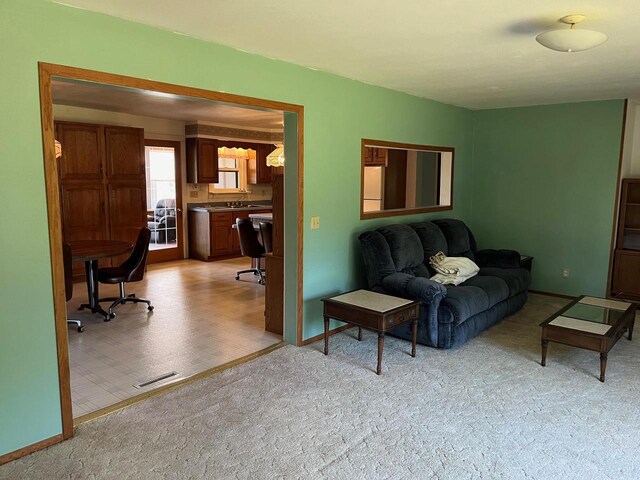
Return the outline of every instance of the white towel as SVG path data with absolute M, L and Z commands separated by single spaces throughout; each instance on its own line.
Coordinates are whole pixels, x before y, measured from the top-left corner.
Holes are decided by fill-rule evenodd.
M 439 252 L 430 258 L 430 264 L 438 273 L 430 279 L 442 284 L 447 284 L 458 285 L 479 273 L 479 267 L 471 260 L 465 257 L 446 257 L 443 252 Z

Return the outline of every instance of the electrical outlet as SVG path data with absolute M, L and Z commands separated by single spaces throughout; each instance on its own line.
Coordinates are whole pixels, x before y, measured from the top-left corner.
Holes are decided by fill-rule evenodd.
M 197 190 L 193 190 L 189 192 L 189 197 L 192 198 L 198 198 L 199 194 L 199 191 Z
M 319 216 L 314 216 L 312 217 L 311 218 L 311 229 L 319 229 L 320 227 L 320 220 Z
M 569 268 L 567 268 L 565 267 L 562 271 L 561 275 L 563 279 L 564 278 L 569 278 L 570 274 Z

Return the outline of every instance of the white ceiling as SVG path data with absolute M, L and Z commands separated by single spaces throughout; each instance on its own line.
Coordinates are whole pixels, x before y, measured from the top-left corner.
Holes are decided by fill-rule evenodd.
M 443 102 L 475 109 L 619 98 L 640 97 L 640 2 L 636 0 L 445 0 L 398 0 L 392 1 L 350 0 L 280 0 L 276 1 L 246 0 L 220 1 L 200 0 L 62 0 L 63 3 L 167 29 L 214 42 Z M 568 54 L 548 50 L 536 43 L 536 34 L 560 26 L 557 18 L 574 13 L 584 14 L 588 18 L 577 27 L 601 31 L 609 35 L 609 41 L 596 49 Z
M 53 104 L 94 109 L 191 122 L 203 121 L 227 126 L 246 127 L 260 130 L 283 131 L 283 113 L 278 111 L 255 109 L 200 99 L 159 93 L 138 89 L 118 87 L 86 82 L 63 80 L 54 80 L 52 84 Z

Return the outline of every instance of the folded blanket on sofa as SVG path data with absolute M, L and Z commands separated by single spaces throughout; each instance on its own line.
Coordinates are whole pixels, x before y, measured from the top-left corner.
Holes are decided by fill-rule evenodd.
M 437 273 L 430 279 L 436 282 L 443 284 L 459 285 L 470 278 L 476 275 L 479 271 L 479 267 L 471 260 L 465 257 L 447 257 L 443 252 L 439 252 L 430 258 L 430 264 Z

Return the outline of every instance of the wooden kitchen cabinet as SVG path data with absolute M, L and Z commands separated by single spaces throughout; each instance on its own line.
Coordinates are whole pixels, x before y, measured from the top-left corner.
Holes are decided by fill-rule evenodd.
M 186 145 L 187 169 L 187 183 L 218 183 L 218 149 L 221 145 L 216 139 L 202 138 L 186 138 Z
M 268 155 L 276 148 L 271 144 L 255 144 L 249 148 L 255 149 L 255 160 L 251 159 L 249 161 L 249 169 L 248 184 L 268 184 L 272 183 L 273 175 L 273 167 L 267 166 L 266 161 Z
M 364 147 L 363 154 L 363 160 L 365 166 L 381 166 L 386 167 L 388 163 L 388 149 L 384 148 L 372 147 Z
M 233 215 L 230 213 L 210 213 L 211 239 L 211 256 L 222 256 L 229 255 L 232 251 L 231 227 L 233 220 Z
M 262 210 L 245 210 L 226 212 L 188 211 L 189 244 L 189 257 L 204 261 L 210 261 L 237 257 L 241 256 L 239 237 L 237 231 L 233 226 L 237 218 L 249 218 L 249 214 L 256 213 L 269 213 L 270 209 Z

